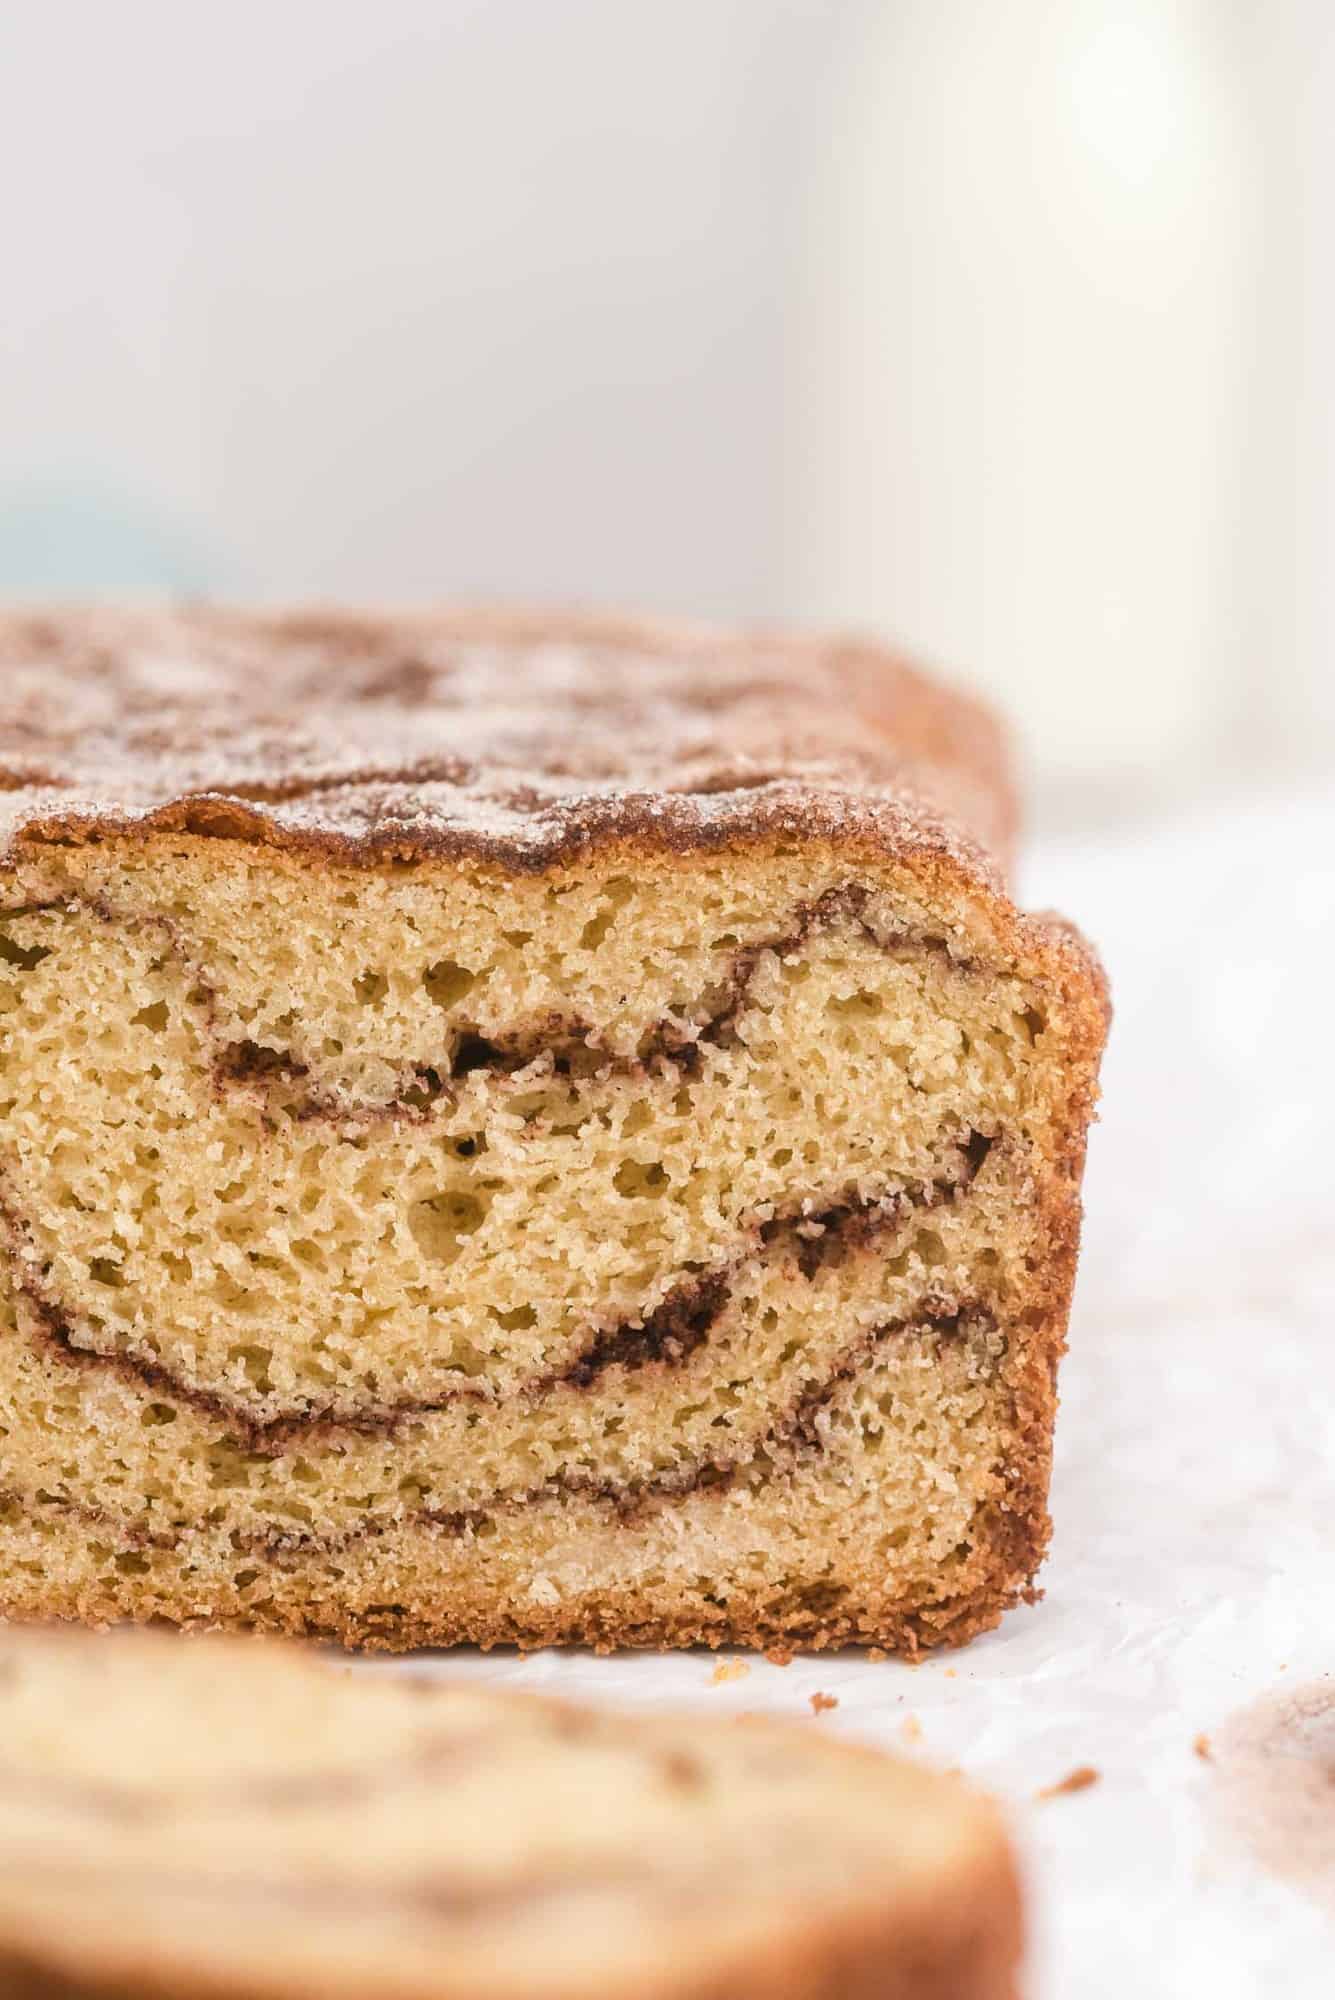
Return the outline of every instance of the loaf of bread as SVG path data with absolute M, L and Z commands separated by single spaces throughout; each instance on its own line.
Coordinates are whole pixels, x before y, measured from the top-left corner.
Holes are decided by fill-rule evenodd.
M 1001 869 L 1013 815 L 988 717 L 877 652 L 830 643 L 492 616 L 256 616 L 200 611 L 12 617 L 0 629 L 0 1610 L 12 1616 L 269 1628 L 379 1647 L 468 1642 L 918 1647 L 985 1628 L 1028 1590 L 1045 1548 L 1055 1373 L 1074 1276 L 1083 1153 L 1107 1011 L 1099 971 L 1073 931 L 1013 907 Z
M 148 1635 L 0 1634 L 0 1995 L 40 2000 L 557 2000 L 1009 2000 L 1021 1930 L 1014 1867 L 994 1810 L 958 1781 L 840 1743 L 814 1723 L 620 1716 L 457 1684 L 449 1688 L 341 1669 L 286 1645 Z

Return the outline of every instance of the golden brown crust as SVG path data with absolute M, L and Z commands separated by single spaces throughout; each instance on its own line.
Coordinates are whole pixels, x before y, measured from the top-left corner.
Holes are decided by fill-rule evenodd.
M 1004 865 L 1016 817 L 1000 733 L 983 706 L 933 684 L 887 651 L 847 641 L 558 615 L 488 612 L 254 614 L 200 608 L 172 611 L 34 611 L 0 619 L 0 664 L 7 696 L 0 722 L 0 839 L 87 839 L 134 829 L 220 834 L 359 860 L 442 853 L 533 871 L 622 840 L 649 850 L 691 852 L 759 838 L 865 835 L 896 847 L 951 848 L 986 875 L 988 854 Z
M 959 1646 L 997 1625 L 1004 1613 L 1029 1596 L 1029 1581 L 1045 1550 L 1049 1532 L 1045 1489 L 1034 1512 L 995 1533 L 987 1572 L 973 1590 L 942 1603 L 898 1604 L 877 1608 L 874 1578 L 869 1574 L 865 1607 L 855 1616 L 837 1617 L 737 1592 L 712 1623 L 690 1613 L 677 1617 L 646 1614 L 631 1595 L 605 1591 L 597 1606 L 511 1612 L 493 1598 L 447 1602 L 426 1613 L 410 1613 L 390 1604 L 359 1611 L 328 1600 L 313 1605 L 309 1589 L 285 1590 L 274 1584 L 264 1630 L 339 1645 L 350 1651 L 395 1653 L 468 1644 L 483 1651 L 512 1646 L 526 1652 L 550 1646 L 584 1646 L 595 1652 L 727 1647 L 764 1651 L 781 1642 L 787 1651 L 815 1654 L 856 1645 L 911 1659 L 939 1646 Z M 6 1614 L 15 1618 L 66 1620 L 106 1631 L 127 1617 L 126 1604 L 95 1585 L 67 1598 L 45 1585 L 29 1594 L 17 1582 L 6 1592 Z M 200 1617 L 185 1605 L 173 1622 L 190 1632 L 249 1631 L 255 1616 L 246 1610 Z M 860 1581 L 850 1574 L 850 1590 Z

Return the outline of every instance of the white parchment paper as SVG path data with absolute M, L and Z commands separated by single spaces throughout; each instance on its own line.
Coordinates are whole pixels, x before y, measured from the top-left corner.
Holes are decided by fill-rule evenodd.
M 1257 1694 L 1324 1676 L 1335 1664 L 1335 1102 L 1329 1034 L 1335 1022 L 1335 799 L 1318 794 L 1234 802 L 1113 839 L 1048 846 L 1031 857 L 1025 898 L 1072 913 L 1105 953 L 1117 1012 L 1088 1172 L 1085 1244 L 1062 1392 L 1053 1501 L 1056 1535 L 1041 1605 L 1012 1613 L 999 1632 L 915 1668 L 845 1654 L 778 1667 L 754 1658 L 737 1678 L 716 1681 L 713 1656 L 433 1656 L 430 1671 L 632 1703 L 775 1710 L 965 1771 L 1006 1801 L 1028 1873 L 1033 1932 L 1028 1991 L 1038 2000 L 1331 1995 L 1335 1990 L 1335 1923 L 1221 1836 L 1212 1807 L 1213 1770 L 1192 1744 Z M 1082 1764 L 1098 1769 L 1097 1785 L 1043 1802 L 1035 1794 Z M 808 1697 L 832 1693 L 839 1708 L 811 1720 Z

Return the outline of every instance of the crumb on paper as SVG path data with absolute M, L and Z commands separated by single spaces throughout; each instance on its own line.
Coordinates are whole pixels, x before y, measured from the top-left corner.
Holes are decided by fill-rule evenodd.
M 921 1723 L 915 1714 L 911 1713 L 901 1720 L 900 1733 L 903 1740 L 910 1743 L 915 1743 L 921 1740 L 923 1732 Z
M 1039 1790 L 1035 1796 L 1041 1801 L 1084 1791 L 1098 1783 L 1101 1775 L 1097 1768 L 1090 1765 L 1083 1765 L 1074 1768 L 1056 1783 Z
M 873 1647 L 868 1650 L 867 1658 L 869 1662 L 877 1664 L 885 1662 L 890 1656 L 885 1650 L 878 1647 Z
M 710 1685 L 718 1686 L 725 1683 L 739 1680 L 748 1676 L 751 1670 L 747 1662 L 738 1658 L 726 1661 L 720 1661 L 715 1664 Z
M 810 1695 L 809 1702 L 813 1715 L 818 1716 L 824 1712 L 837 1709 L 839 1705 L 838 1698 L 831 1694 L 817 1690 Z
M 766 1651 L 764 1656 L 768 1663 L 776 1667 L 785 1668 L 791 1665 L 794 1657 L 793 1653 L 787 1649 L 779 1647 L 774 1647 Z
M 944 1669 L 944 1678 L 957 1678 L 957 1670 L 952 1667 Z
M 1193 1750 L 1195 1755 L 1203 1761 L 1212 1761 L 1212 1749 L 1210 1737 L 1203 1732 L 1196 1735 L 1193 1742 Z

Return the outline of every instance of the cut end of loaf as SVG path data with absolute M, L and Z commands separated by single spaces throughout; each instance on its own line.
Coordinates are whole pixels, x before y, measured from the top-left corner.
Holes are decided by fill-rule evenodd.
M 467 855 L 350 862 L 233 839 L 157 831 L 19 851 L 0 924 L 0 1214 L 5 1264 L 0 1345 L 0 1607 L 15 1615 L 253 1626 L 393 1647 L 424 1643 L 872 1645 L 909 1651 L 984 1628 L 1028 1590 L 1044 1549 L 1054 1379 L 1073 1279 L 1080 1167 L 1105 1016 L 1096 974 L 1067 935 L 1024 920 L 943 856 L 773 835 L 717 853 L 672 853 L 625 841 L 522 873 Z

